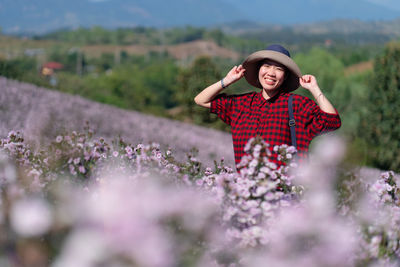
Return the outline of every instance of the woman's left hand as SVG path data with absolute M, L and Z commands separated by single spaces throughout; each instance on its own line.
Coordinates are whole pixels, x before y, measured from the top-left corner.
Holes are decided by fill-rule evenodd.
M 317 89 L 319 89 L 319 87 L 316 78 L 312 75 L 303 75 L 303 76 L 299 78 L 299 82 L 302 87 L 310 91 Z

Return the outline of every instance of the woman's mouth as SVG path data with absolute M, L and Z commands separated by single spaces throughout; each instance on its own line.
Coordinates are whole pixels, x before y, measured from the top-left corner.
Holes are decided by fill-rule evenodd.
M 274 85 L 276 81 L 274 79 L 266 78 L 263 80 L 267 83 L 266 84 L 270 85 Z

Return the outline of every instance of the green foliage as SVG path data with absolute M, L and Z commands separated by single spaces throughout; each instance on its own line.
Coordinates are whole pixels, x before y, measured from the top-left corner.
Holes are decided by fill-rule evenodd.
M 174 62 L 170 60 L 164 61 L 154 61 L 144 66 L 132 64 L 123 64 L 115 67 L 107 72 L 100 75 L 86 75 L 81 78 L 73 74 L 63 73 L 58 73 L 59 83 L 58 89 L 73 94 L 79 94 L 87 98 L 100 102 L 113 105 L 127 109 L 132 109 L 161 115 L 166 108 L 170 108 L 174 105 L 173 92 L 173 87 L 176 83 L 178 68 Z
M 61 30 L 40 36 L 33 37 L 37 40 L 54 40 L 71 43 L 79 44 L 83 45 L 84 44 L 88 45 L 93 44 L 130 44 L 139 43 L 142 36 L 151 34 L 155 31 L 150 28 L 144 29 L 143 27 L 139 27 L 130 29 L 126 28 L 120 28 L 116 30 L 109 30 L 98 26 L 95 26 L 91 28 L 79 28 L 75 30 Z
M 226 34 L 220 28 L 210 29 L 188 26 L 187 27 L 179 28 L 157 29 L 144 27 L 124 28 L 119 28 L 114 30 L 110 30 L 99 27 L 85 28 L 79 28 L 75 30 L 62 30 L 39 36 L 35 36 L 34 39 L 39 40 L 53 40 L 63 42 L 72 43 L 76 45 L 110 44 L 119 45 L 133 45 L 137 44 L 146 45 L 170 45 L 199 40 L 211 40 L 221 46 L 233 49 L 244 54 L 247 54 L 266 47 L 264 42 L 255 38 L 244 38 Z
M 372 60 L 376 57 L 383 52 L 383 45 L 379 44 L 370 44 L 366 45 L 335 45 L 328 50 L 346 66 L 351 66 L 351 65 Z
M 20 57 L 22 58 L 17 58 L 10 60 L 5 60 L 0 58 L 0 75 L 3 76 L 11 78 L 16 79 L 24 75 L 25 72 L 37 69 L 37 65 L 35 60 L 31 58 L 25 57 Z
M 333 90 L 329 94 L 329 99 L 340 113 L 342 121 L 342 126 L 339 131 L 352 140 L 358 138 L 358 128 L 360 124 L 362 114 L 365 110 L 365 106 L 364 103 L 367 103 L 368 99 L 369 87 L 368 82 L 371 75 L 371 70 L 366 72 L 347 76 L 342 76 L 335 82 Z
M 207 57 L 200 57 L 195 60 L 190 68 L 182 70 L 179 75 L 175 95 L 176 100 L 181 106 L 183 108 L 182 113 L 185 117 L 198 124 L 214 124 L 218 122 L 216 116 L 211 115 L 208 109 L 196 105 L 194 101 L 194 97 L 205 88 L 219 80 L 222 75 L 211 58 Z
M 48 57 L 48 61 L 55 61 L 60 63 L 63 64 L 63 71 L 67 71 L 67 72 L 80 74 L 87 64 L 87 62 L 83 53 L 82 53 L 77 49 L 71 49 L 67 52 L 60 49 L 54 48 L 50 53 Z
M 347 49 L 381 45 L 391 40 L 395 37 L 385 33 L 379 32 L 355 31 L 351 33 L 337 31 L 338 25 L 317 33 L 310 24 L 310 27 L 306 27 L 301 29 L 289 26 L 264 27 L 256 29 L 254 27 L 250 27 L 248 31 L 242 31 L 235 35 L 243 39 L 262 41 L 264 44 L 277 43 L 281 43 L 288 47 L 291 52 L 304 52 L 315 46 L 321 46 L 330 47 L 332 44 L 335 48 L 339 47 L 344 50 Z
M 400 150 L 400 113 L 399 109 L 400 103 L 400 43 L 391 43 L 386 46 L 383 55 L 377 58 L 374 65 L 374 73 L 369 92 L 369 96 L 367 104 L 367 109 L 365 113 L 361 124 L 360 135 L 364 137 L 367 142 L 371 147 L 369 155 L 371 163 L 376 166 L 385 169 L 390 169 L 396 171 L 400 171 L 400 158 L 398 154 Z
M 344 76 L 344 67 L 342 62 L 326 50 L 318 47 L 313 47 L 309 52 L 305 53 L 298 53 L 294 58 L 301 70 L 303 74 L 311 74 L 317 77 L 318 83 L 322 90 L 326 93 L 329 98 L 332 93 L 334 88 L 337 81 Z
M 204 34 L 204 38 L 209 39 L 214 41 L 217 45 L 222 46 L 224 41 L 226 38 L 226 37 L 223 31 L 219 29 L 212 29 L 214 30 L 209 30 Z
M 157 45 L 160 44 L 175 44 L 184 42 L 188 42 L 196 40 L 203 39 L 206 32 L 206 28 L 201 28 L 189 26 L 184 28 L 172 28 L 163 30 L 159 29 L 141 27 L 127 28 L 119 28 L 115 30 L 110 30 L 97 26 L 89 28 L 79 28 L 75 30 L 62 30 L 40 36 L 35 36 L 35 39 L 40 40 L 54 40 L 84 45 L 103 44 L 132 45 L 131 44 Z M 210 35 L 216 38 L 221 38 L 221 35 L 217 32 L 211 31 Z
M 3 76 L 11 78 L 18 78 L 22 74 L 21 70 L 17 67 L 17 63 L 16 65 L 15 62 L 8 61 L 1 59 L 0 60 L 0 75 Z
M 92 65 L 95 66 L 95 71 L 101 73 L 106 71 L 112 68 L 115 63 L 115 57 L 113 54 L 109 53 L 104 53 L 100 55 L 100 57 L 92 59 L 91 62 Z
M 207 86 L 212 83 L 218 80 L 221 76 L 211 58 L 207 57 L 201 57 L 196 59 L 190 68 L 183 70 L 179 73 L 175 96 L 176 100 L 180 104 L 184 107 L 184 113 L 188 115 L 192 119 L 198 114 L 195 111 L 196 104 L 194 102 L 194 97 L 200 92 Z
M 184 28 L 175 28 L 165 31 L 164 36 L 167 41 L 168 44 L 174 44 L 188 42 L 203 39 L 204 34 L 206 30 L 203 28 L 198 28 L 190 26 L 188 26 Z
M 366 144 L 364 138 L 359 135 L 361 121 L 363 114 L 367 114 L 369 109 L 366 104 L 372 101 L 368 98 L 370 87 L 370 81 L 371 71 L 366 71 L 358 73 L 346 74 L 344 66 L 340 58 L 329 51 L 318 47 L 314 47 L 308 53 L 298 53 L 294 59 L 298 64 L 303 74 L 309 73 L 315 75 L 319 85 L 324 93 L 340 114 L 342 125 L 337 133 L 347 138 L 349 146 L 348 149 L 348 162 L 355 165 L 361 165 L 366 163 Z M 307 91 L 300 89 L 295 92 L 313 98 Z M 356 58 L 358 52 L 354 51 Z M 345 53 L 350 54 L 350 52 Z

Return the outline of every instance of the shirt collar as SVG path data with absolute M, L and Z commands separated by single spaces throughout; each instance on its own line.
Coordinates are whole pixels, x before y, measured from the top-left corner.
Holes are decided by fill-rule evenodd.
M 272 103 L 274 102 L 279 98 L 289 93 L 285 92 L 280 92 L 268 100 L 264 98 L 262 94 L 262 90 L 261 90 L 256 94 L 257 98 L 257 103 L 261 106 L 267 103 Z

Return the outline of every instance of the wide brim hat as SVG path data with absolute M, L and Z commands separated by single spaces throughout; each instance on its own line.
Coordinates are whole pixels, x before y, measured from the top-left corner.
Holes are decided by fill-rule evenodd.
M 300 86 L 299 79 L 302 75 L 300 69 L 296 63 L 291 59 L 290 54 L 283 46 L 279 45 L 269 45 L 266 49 L 255 52 L 248 56 L 242 64 L 245 70 L 244 77 L 250 85 L 263 89 L 258 77 L 259 75 L 259 69 L 262 63 L 265 59 L 269 59 L 279 63 L 285 66 L 288 71 L 287 76 L 284 82 L 281 86 L 282 89 L 286 91 L 294 91 Z

